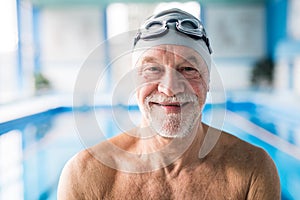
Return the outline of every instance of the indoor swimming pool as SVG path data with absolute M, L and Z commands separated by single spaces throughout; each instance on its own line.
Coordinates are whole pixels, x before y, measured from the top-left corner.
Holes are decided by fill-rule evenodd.
M 107 137 L 111 137 L 119 132 L 118 127 L 114 120 L 116 116 L 111 111 L 110 106 L 99 106 L 96 110 L 97 120 L 102 131 L 110 134 L 106 135 L 97 134 L 89 125 L 87 121 L 93 109 L 86 108 L 74 110 L 75 114 L 80 118 L 82 124 L 86 124 L 86 133 L 82 133 L 78 134 L 78 128 L 75 123 L 72 107 L 57 107 L 27 116 L 24 116 L 0 123 L 0 199 L 22 199 L 26 200 L 39 199 L 56 199 L 56 193 L 59 176 L 62 168 L 67 160 L 77 152 L 104 139 L 103 136 Z M 226 104 L 226 116 L 223 128 L 227 131 L 243 139 L 263 148 L 269 153 L 276 163 L 281 178 L 282 194 L 282 200 L 300 199 L 300 126 L 299 122 L 300 118 L 300 114 L 289 111 L 284 111 L 265 105 L 259 105 L 252 102 L 240 102 L 228 101 Z M 224 109 L 217 106 L 212 106 L 208 105 L 204 110 L 204 121 L 209 122 L 209 117 L 214 109 Z M 133 118 L 138 118 L 139 114 L 136 106 L 129 107 L 129 115 Z M 128 110 L 121 107 L 117 109 Z

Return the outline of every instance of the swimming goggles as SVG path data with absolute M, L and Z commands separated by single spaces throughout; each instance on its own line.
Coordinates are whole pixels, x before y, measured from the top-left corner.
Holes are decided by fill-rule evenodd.
M 168 29 L 173 26 L 168 25 L 176 23 L 175 24 L 175 29 L 180 32 L 192 38 L 196 39 L 200 39 L 204 41 L 207 47 L 210 54 L 212 53 L 212 50 L 210 46 L 209 39 L 207 38 L 205 30 L 203 26 L 198 20 L 194 19 L 170 19 L 162 21 L 154 20 L 153 20 L 146 22 L 143 28 L 139 30 L 137 34 L 134 39 L 134 47 L 140 39 L 145 40 L 147 40 L 160 37 L 168 33 Z

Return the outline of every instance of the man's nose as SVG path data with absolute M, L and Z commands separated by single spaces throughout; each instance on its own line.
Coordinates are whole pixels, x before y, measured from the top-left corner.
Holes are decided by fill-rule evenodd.
M 179 93 L 184 92 L 185 86 L 184 81 L 181 74 L 177 71 L 173 69 L 166 70 L 166 71 L 164 75 L 158 85 L 158 91 L 168 96 L 173 96 Z

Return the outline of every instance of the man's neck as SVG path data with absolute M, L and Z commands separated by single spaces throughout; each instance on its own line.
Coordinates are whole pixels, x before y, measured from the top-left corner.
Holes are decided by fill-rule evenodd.
M 203 123 L 199 123 L 190 134 L 182 138 L 167 138 L 148 132 L 149 130 L 142 128 L 137 128 L 117 136 L 98 146 L 95 150 L 100 155 L 99 157 L 110 166 L 116 169 L 129 172 L 138 173 L 159 171 L 168 174 L 175 174 L 185 167 L 199 161 L 199 151 L 206 133 L 206 128 Z M 146 131 L 146 135 L 140 135 Z
M 190 134 L 182 138 L 167 138 L 157 135 L 147 138 L 140 138 L 135 144 L 131 150 L 135 153 L 142 155 L 147 155 L 144 157 L 151 165 L 163 166 L 163 170 L 168 174 L 175 174 L 179 171 L 186 166 L 191 164 L 199 160 L 198 158 L 199 152 L 205 133 L 202 123 L 199 123 Z M 146 156 L 151 154 L 151 158 Z M 147 160 L 147 158 L 151 159 L 152 160 Z

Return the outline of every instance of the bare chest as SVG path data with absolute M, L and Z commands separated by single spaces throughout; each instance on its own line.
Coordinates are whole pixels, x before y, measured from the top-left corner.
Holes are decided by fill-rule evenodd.
M 195 172 L 185 173 L 179 175 L 175 177 L 165 176 L 158 174 L 149 174 L 145 175 L 137 174 L 127 174 L 117 177 L 111 191 L 108 196 L 114 199 L 141 199 L 139 200 L 148 199 L 175 199 L 173 200 L 189 199 L 245 199 L 246 190 L 239 182 L 233 183 L 225 174 L 219 173 L 200 174 L 196 170 Z

